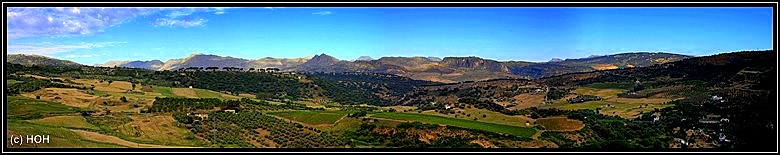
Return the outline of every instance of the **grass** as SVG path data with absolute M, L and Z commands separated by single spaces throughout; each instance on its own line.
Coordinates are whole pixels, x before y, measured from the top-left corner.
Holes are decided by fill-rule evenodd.
M 578 130 L 584 127 L 584 125 L 582 121 L 574 120 L 569 119 L 565 117 L 549 117 L 547 118 L 540 118 L 535 120 L 543 126 L 544 126 L 546 130 L 559 131 L 569 131 Z
M 338 120 L 351 112 L 345 111 L 286 111 L 284 112 L 274 112 L 269 114 L 286 118 L 313 125 L 320 124 L 334 124 Z
M 162 95 L 168 97 L 177 97 L 177 96 L 173 94 L 172 89 L 173 88 L 167 87 L 155 86 L 154 88 L 154 92 L 160 93 Z
M 317 128 L 323 131 L 334 133 L 342 133 L 346 131 L 353 131 L 357 129 L 362 122 L 359 118 L 344 117 L 344 118 L 339 121 L 332 126 L 315 126 L 315 128 Z
M 531 127 L 524 124 L 527 122 L 534 122 L 534 120 L 530 118 L 523 116 L 511 116 L 488 110 L 484 109 L 472 108 L 465 109 L 459 109 L 456 111 L 462 111 L 461 113 L 449 114 L 443 114 L 438 112 L 432 111 L 424 111 L 423 114 L 435 115 L 440 116 L 451 118 L 455 118 L 456 114 L 458 119 L 470 119 L 477 118 L 479 122 L 484 122 L 516 126 L 525 127 Z M 484 115 L 487 117 L 482 117 Z
M 392 119 L 401 120 L 417 121 L 422 122 L 441 124 L 474 129 L 492 132 L 500 133 L 504 133 L 517 136 L 524 137 L 530 137 L 537 131 L 534 129 L 501 124 L 489 123 L 477 121 L 469 120 L 458 119 L 432 115 L 409 113 L 385 112 L 380 113 L 374 113 L 371 117 Z
M 112 148 L 125 147 L 119 145 L 96 141 L 87 139 L 65 128 L 53 126 L 37 124 L 32 123 L 23 121 L 13 120 L 9 120 L 7 123 L 7 127 L 8 135 L 49 135 L 50 143 L 39 144 L 37 147 L 60 148 Z M 33 145 L 25 144 L 21 147 L 31 147 Z M 15 147 L 9 144 L 8 147 Z
M 224 97 L 219 93 L 207 90 L 201 89 L 194 89 L 195 92 L 198 97 L 203 98 L 217 98 L 221 99 Z
M 43 118 L 47 116 L 51 116 L 71 114 L 76 114 L 80 108 L 71 107 L 60 103 L 40 100 L 19 96 L 6 96 L 7 100 L 7 109 L 8 119 L 36 119 Z
M 567 110 L 585 109 L 589 109 L 594 110 L 601 107 L 600 113 L 606 115 L 616 115 L 625 118 L 636 118 L 640 112 L 646 112 L 651 111 L 656 108 L 661 109 L 665 107 L 672 106 L 671 104 L 653 103 L 626 103 L 610 101 L 590 101 L 586 102 L 573 104 L 564 103 L 551 106 L 547 107 L 553 108 L 557 108 Z M 614 108 L 610 108 L 604 107 L 607 105 L 614 106 Z
M 604 98 L 613 98 L 618 96 L 616 95 L 624 92 L 627 90 L 617 89 L 598 89 L 582 87 L 580 88 L 578 88 L 571 92 L 581 95 L 591 95 L 598 96 Z
M 99 128 L 87 122 L 85 118 L 82 116 L 55 116 L 51 117 L 47 117 L 42 119 L 34 120 L 30 120 L 29 122 L 54 126 L 58 126 L 70 128 L 82 129 L 86 129 L 99 130 Z
M 20 83 L 23 81 L 11 80 L 6 80 L 7 82 L 6 83 L 7 85 L 11 85 L 16 83 Z
M 177 124 L 171 116 L 142 116 L 129 116 L 133 121 L 114 127 L 122 137 L 133 141 L 146 143 L 173 146 L 198 146 L 203 144 L 186 129 L 177 126 Z

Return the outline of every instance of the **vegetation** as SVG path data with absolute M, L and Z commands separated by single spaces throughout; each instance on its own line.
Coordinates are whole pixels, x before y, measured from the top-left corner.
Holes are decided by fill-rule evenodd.
M 381 118 L 416 121 L 434 123 L 448 125 L 481 130 L 498 133 L 503 133 L 521 137 L 529 137 L 536 132 L 534 129 L 507 125 L 481 122 L 470 120 L 459 119 L 430 115 L 423 114 L 405 113 L 393 113 L 383 112 L 373 114 L 372 117 Z
M 590 101 L 595 101 L 602 100 L 602 98 L 597 96 L 589 95 L 577 95 L 579 96 L 569 99 L 567 99 L 567 102 L 572 103 L 580 103 Z
M 268 114 L 282 117 L 300 122 L 314 125 L 319 124 L 334 124 L 334 123 L 349 113 L 346 111 L 286 111 L 284 112 L 273 112 Z

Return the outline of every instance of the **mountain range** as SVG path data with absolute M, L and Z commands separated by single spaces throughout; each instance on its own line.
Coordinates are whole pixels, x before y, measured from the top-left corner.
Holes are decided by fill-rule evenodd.
M 310 72 L 355 72 L 388 73 L 420 80 L 450 83 L 454 82 L 475 81 L 505 78 L 515 78 L 534 79 L 559 75 L 570 73 L 649 66 L 686 59 L 693 56 L 668 53 L 655 53 L 644 52 L 640 53 L 627 53 L 599 56 L 590 56 L 586 58 L 560 60 L 545 62 L 507 61 L 498 61 L 471 56 L 467 57 L 447 57 L 443 58 L 431 57 L 384 57 L 376 59 L 367 56 L 363 56 L 353 61 L 341 60 L 323 53 L 312 57 L 296 58 L 273 58 L 269 57 L 257 59 L 247 59 L 195 53 L 180 59 L 171 59 L 163 63 L 159 60 L 143 61 L 110 61 L 103 64 L 98 64 L 94 66 L 141 68 L 153 70 L 173 70 L 190 67 L 217 67 L 260 68 L 278 68 L 283 71 Z M 42 59 L 47 57 L 24 55 L 9 55 L 7 62 L 23 64 L 32 64 L 37 62 L 48 65 L 73 65 L 78 63 L 63 60 L 59 62 L 52 58 Z

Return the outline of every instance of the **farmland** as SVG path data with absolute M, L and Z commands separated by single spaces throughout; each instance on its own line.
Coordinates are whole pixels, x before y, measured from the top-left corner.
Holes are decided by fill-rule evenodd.
M 450 118 L 438 116 L 422 114 L 406 113 L 390 113 L 385 112 L 381 113 L 375 113 L 371 115 L 371 117 L 380 118 L 393 119 L 398 120 L 417 121 L 422 122 L 456 126 L 460 127 L 469 128 L 487 131 L 500 133 L 504 133 L 524 137 L 529 137 L 536 132 L 534 129 L 530 128 L 513 126 L 500 124 L 488 123 L 478 121 L 459 119 Z
M 569 119 L 565 117 L 546 117 L 548 118 L 544 118 L 536 119 L 536 122 L 544 126 L 545 130 L 556 131 L 569 131 L 578 130 L 584 127 L 584 125 L 582 121 L 574 120 Z
M 350 112 L 346 111 L 288 111 L 284 112 L 273 112 L 268 114 L 282 117 L 304 123 L 313 125 L 317 125 L 334 124 L 338 120 L 345 116 Z

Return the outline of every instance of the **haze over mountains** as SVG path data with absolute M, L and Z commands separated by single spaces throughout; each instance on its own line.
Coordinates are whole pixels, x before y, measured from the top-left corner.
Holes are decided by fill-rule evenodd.
M 689 58 L 692 56 L 668 53 L 644 53 L 628 53 L 600 56 L 591 56 L 587 58 L 558 60 L 546 62 L 507 61 L 498 61 L 471 56 L 467 57 L 447 57 L 443 58 L 433 57 L 385 57 L 374 59 L 368 56 L 362 56 L 353 60 L 341 60 L 323 53 L 312 57 L 296 58 L 273 58 L 269 57 L 257 59 L 247 59 L 204 54 L 192 54 L 187 57 L 179 59 L 173 59 L 163 62 L 159 60 L 145 61 L 111 61 L 95 66 L 111 67 L 115 66 L 119 67 L 140 68 L 155 70 L 173 70 L 191 67 L 214 67 L 263 68 L 278 68 L 283 71 L 312 72 L 361 72 L 386 73 L 409 77 L 413 79 L 440 82 L 452 82 L 475 81 L 502 78 L 521 78 L 532 79 L 578 72 L 650 66 Z M 10 54 L 7 62 L 18 63 L 29 63 L 38 61 L 23 61 L 20 55 L 13 55 L 13 60 Z M 53 63 L 49 61 L 40 61 L 50 65 L 69 64 L 76 64 L 71 62 Z M 40 59 L 40 56 L 31 58 Z

